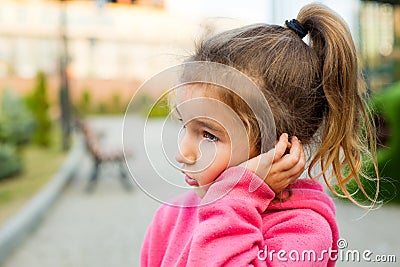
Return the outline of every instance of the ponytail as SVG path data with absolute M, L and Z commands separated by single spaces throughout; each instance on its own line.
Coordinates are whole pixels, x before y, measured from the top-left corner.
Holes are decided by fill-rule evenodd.
M 366 92 L 364 83 L 358 68 L 356 50 L 349 29 L 343 20 L 335 13 L 324 5 L 318 4 L 311 4 L 302 8 L 299 13 L 297 19 L 309 32 L 309 46 L 317 55 L 320 60 L 321 85 L 326 101 L 323 127 L 320 146 L 310 164 L 309 173 L 311 178 L 311 169 L 319 162 L 321 167 L 321 171 L 316 178 L 322 176 L 330 190 L 336 195 L 347 198 L 359 205 L 346 188 L 346 184 L 353 178 L 362 192 L 371 202 L 375 203 L 377 199 L 379 190 L 379 177 L 377 169 L 375 137 L 373 129 L 363 97 Z M 364 156 L 371 158 L 375 168 L 377 187 L 375 197 L 371 198 L 366 192 L 361 183 L 359 175 L 365 178 L 371 179 L 361 171 Z M 337 183 L 344 195 L 337 193 L 330 184 L 332 177 L 336 177 Z M 330 166 L 332 175 L 327 176 Z M 345 166 L 346 173 L 341 172 Z

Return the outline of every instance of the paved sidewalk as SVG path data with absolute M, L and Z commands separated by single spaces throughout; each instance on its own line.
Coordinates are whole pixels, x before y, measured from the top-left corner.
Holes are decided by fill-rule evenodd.
M 86 157 L 77 171 L 77 175 L 51 210 L 41 225 L 15 254 L 6 262 L 5 267 L 55 267 L 110 267 L 139 266 L 139 253 L 145 230 L 152 218 L 154 212 L 160 204 L 136 187 L 132 192 L 125 191 L 119 180 L 117 167 L 110 166 L 101 170 L 98 185 L 92 194 L 86 194 L 85 189 L 92 165 L 91 158 Z M 336 266 L 398 266 L 400 259 L 400 236 L 399 232 L 400 212 L 400 207 L 385 207 L 369 213 L 360 220 L 355 220 L 366 212 L 352 205 L 337 201 L 337 216 L 342 238 L 346 238 L 348 245 L 347 249 L 370 250 L 375 254 L 397 254 L 397 264 L 370 264 L 339 261 Z M 116 117 L 95 118 L 91 123 L 96 129 L 105 131 L 105 143 L 115 146 L 121 143 L 121 126 L 122 118 Z M 132 165 L 136 166 L 136 174 L 145 176 L 149 175 L 145 161 L 145 152 L 139 149 L 141 140 L 135 132 L 143 129 L 143 122 L 138 118 L 132 118 L 136 127 L 132 128 L 132 137 L 128 146 L 136 153 L 132 159 Z M 156 129 L 147 132 L 149 138 L 156 138 L 159 133 Z M 155 121 L 153 126 L 159 125 L 161 121 Z M 156 188 L 157 184 L 151 185 Z
M 85 190 L 92 166 L 91 158 L 87 156 L 82 163 L 77 175 L 51 210 L 42 224 L 4 266 L 9 267 L 48 267 L 98 267 L 139 266 L 139 253 L 145 230 L 150 222 L 155 210 L 160 204 L 148 196 L 135 186 L 131 192 L 125 190 L 120 182 L 118 166 L 108 165 L 101 169 L 98 183 L 93 193 L 88 194 Z M 121 118 L 107 117 L 92 120 L 91 124 L 94 129 L 104 134 L 102 142 L 118 146 L 121 142 Z M 139 167 L 143 165 L 141 161 L 144 151 L 134 151 L 136 156 L 132 159 Z
M 337 218 L 341 238 L 346 240 L 347 246 L 342 250 L 343 260 L 337 262 L 337 266 L 400 266 L 400 206 L 387 205 L 375 210 L 369 212 L 354 205 L 354 204 L 336 200 Z M 396 255 L 396 263 L 392 263 L 373 262 L 376 256 L 382 255 Z M 357 250 L 360 254 L 360 262 L 347 261 L 346 258 L 352 259 L 351 250 Z M 372 254 L 368 256 L 368 251 L 366 255 L 373 260 L 369 262 L 362 260 L 362 253 L 367 250 L 371 250 Z

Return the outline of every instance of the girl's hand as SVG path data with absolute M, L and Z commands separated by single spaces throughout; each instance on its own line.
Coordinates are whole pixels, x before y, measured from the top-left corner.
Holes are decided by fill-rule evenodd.
M 288 135 L 285 133 L 280 136 L 279 140 L 275 146 L 276 148 L 251 159 L 239 165 L 252 171 L 258 176 L 277 194 L 281 192 L 290 184 L 296 181 L 304 170 L 306 160 L 303 147 L 297 137 L 292 137 L 291 144 L 288 140 Z M 286 149 L 290 149 L 289 153 L 285 155 Z

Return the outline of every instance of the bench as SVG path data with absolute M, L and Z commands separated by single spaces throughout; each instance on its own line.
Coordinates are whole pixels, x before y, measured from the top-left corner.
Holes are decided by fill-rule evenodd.
M 86 148 L 94 162 L 94 166 L 86 189 L 88 192 L 92 192 L 98 180 L 99 171 L 101 166 L 106 163 L 113 163 L 119 165 L 119 172 L 122 184 L 125 189 L 130 190 L 132 189 L 132 184 L 129 180 L 129 175 L 126 168 L 125 163 L 125 157 L 130 157 L 131 153 L 124 152 L 122 149 L 116 150 L 106 150 L 100 145 L 99 141 L 99 137 L 90 127 L 86 121 L 85 123 L 82 119 L 77 121 L 77 126 L 83 135 L 86 146 Z

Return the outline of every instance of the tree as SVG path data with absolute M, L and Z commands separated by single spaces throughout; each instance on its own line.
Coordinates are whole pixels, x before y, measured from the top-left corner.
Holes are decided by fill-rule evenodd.
M 43 72 L 38 72 L 36 79 L 36 84 L 32 95 L 27 98 L 28 105 L 36 121 L 35 130 L 33 140 L 35 143 L 41 146 L 48 147 L 50 144 L 51 138 L 50 140 L 51 121 L 48 110 L 49 108 L 49 103 L 47 97 L 47 90 L 46 77 Z

